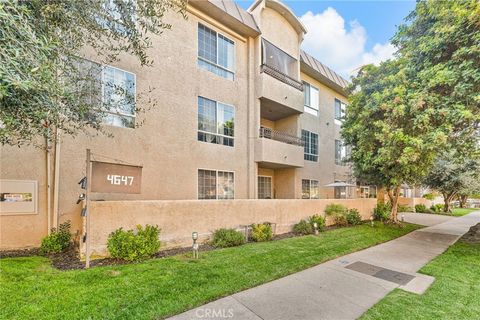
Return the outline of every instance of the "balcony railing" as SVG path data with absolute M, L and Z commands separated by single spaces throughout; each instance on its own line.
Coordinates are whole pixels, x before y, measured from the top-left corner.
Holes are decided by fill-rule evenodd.
M 281 131 L 279 131 L 265 127 L 260 127 L 259 134 L 260 138 L 265 138 L 270 139 L 289 144 L 300 146 L 304 147 L 304 143 L 301 138 Z
M 262 64 L 261 67 L 261 72 L 265 73 L 277 79 L 278 80 L 283 82 L 301 91 L 303 91 L 303 84 L 295 79 L 285 74 L 278 70 L 273 67 L 266 64 Z

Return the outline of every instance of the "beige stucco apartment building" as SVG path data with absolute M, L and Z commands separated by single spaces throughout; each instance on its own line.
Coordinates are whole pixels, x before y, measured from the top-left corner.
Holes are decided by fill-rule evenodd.
M 1 171 L 2 193 L 19 193 L 30 188 L 33 198 L 29 209 L 9 211 L 2 200 L 0 221 L 2 249 L 23 246 L 37 246 L 49 228 L 67 220 L 72 220 L 73 231 L 80 233 L 82 204 L 76 201 L 83 191 L 77 183 L 85 174 L 85 149 L 90 148 L 95 160 L 120 161 L 143 166 L 141 194 L 92 194 L 92 200 L 187 200 L 208 199 L 214 201 L 237 199 L 304 199 L 349 197 L 351 192 L 345 187 L 324 187 L 335 182 L 354 183 L 350 169 L 342 161 L 347 149 L 342 146 L 340 131 L 341 119 L 347 99 L 345 91 L 347 81 L 300 48 L 307 30 L 287 6 L 275 0 L 257 0 L 246 12 L 232 1 L 190 1 L 188 6 L 188 19 L 173 13 L 166 18 L 173 28 L 155 39 L 149 53 L 155 62 L 153 67 L 143 68 L 131 57 L 125 56 L 114 66 L 103 66 L 104 78 L 119 85 L 127 85 L 139 95 L 155 87 L 151 95 L 158 103 L 138 115 L 130 110 L 113 111 L 106 121 L 106 130 L 113 134 L 113 138 L 102 134 L 61 136 L 60 142 L 47 151 L 33 147 L 1 147 Z M 357 195 L 368 196 L 373 190 L 352 188 Z M 133 129 L 132 123 L 144 123 Z

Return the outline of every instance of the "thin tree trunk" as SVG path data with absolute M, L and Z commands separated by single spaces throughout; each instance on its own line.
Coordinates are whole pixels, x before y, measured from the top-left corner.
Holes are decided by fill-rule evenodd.
M 394 196 L 393 196 L 391 188 L 387 188 L 386 191 L 387 189 L 387 193 L 389 200 L 390 204 L 393 204 L 394 198 Z
M 390 220 L 395 223 L 398 223 L 398 215 L 397 217 L 398 209 L 398 202 L 400 191 L 400 186 L 396 186 L 394 190 L 394 194 L 392 196 L 392 200 L 391 205 L 392 203 L 391 215 Z
M 447 213 L 451 212 L 450 205 L 451 202 L 454 198 L 456 194 L 455 190 L 450 193 L 448 194 L 443 194 L 444 198 L 444 206 L 443 210 L 446 214 Z
M 460 208 L 464 208 L 466 207 L 467 199 L 468 201 L 468 196 L 466 195 L 463 195 L 459 196 L 459 202 Z

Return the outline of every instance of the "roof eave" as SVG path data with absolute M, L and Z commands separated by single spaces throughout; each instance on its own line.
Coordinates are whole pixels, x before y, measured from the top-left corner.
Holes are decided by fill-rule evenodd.
M 224 10 L 215 4 L 209 1 L 203 0 L 189 0 L 189 5 L 211 17 L 213 19 L 223 24 L 229 28 L 240 34 L 244 36 L 256 37 L 261 34 L 253 18 L 252 19 L 254 25 L 250 26 L 244 22 L 233 16 L 229 14 Z
M 348 96 L 348 93 L 345 87 L 342 86 L 331 80 L 313 68 L 303 61 L 301 61 L 301 71 L 320 82 L 330 88 L 345 96 Z

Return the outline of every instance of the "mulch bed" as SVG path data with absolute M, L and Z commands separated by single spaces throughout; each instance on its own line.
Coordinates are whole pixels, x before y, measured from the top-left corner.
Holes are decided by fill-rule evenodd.
M 78 248 L 72 245 L 69 249 L 62 253 L 45 255 L 52 261 L 52 266 L 60 270 L 68 270 L 85 269 L 85 261 L 79 260 Z M 31 249 L 27 249 L 4 251 L 0 251 L 0 259 L 5 258 L 13 258 L 20 257 L 37 256 L 41 255 L 39 248 L 33 248 Z M 158 259 L 165 258 L 177 255 L 186 254 L 192 252 L 192 247 L 179 247 L 160 251 L 151 258 Z M 109 258 L 103 258 L 90 261 L 90 267 L 119 265 L 136 263 L 119 259 Z M 274 236 L 272 240 L 275 241 L 300 236 L 292 232 L 287 232 L 289 233 L 278 234 Z M 202 244 L 198 247 L 200 252 L 205 252 L 218 249 L 208 244 Z M 321 229 L 324 231 L 340 228 L 341 227 L 332 225 Z
M 461 241 L 472 244 L 475 244 L 480 243 L 480 223 L 479 223 L 475 225 L 471 227 L 470 227 L 469 231 L 466 233 L 461 237 Z

